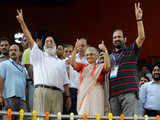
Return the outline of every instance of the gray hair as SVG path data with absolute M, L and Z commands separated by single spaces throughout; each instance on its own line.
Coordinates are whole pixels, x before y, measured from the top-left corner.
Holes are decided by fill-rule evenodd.
M 89 51 L 91 51 L 95 53 L 97 56 L 98 54 L 98 52 L 96 48 L 94 47 L 88 47 L 85 52 L 86 53 Z

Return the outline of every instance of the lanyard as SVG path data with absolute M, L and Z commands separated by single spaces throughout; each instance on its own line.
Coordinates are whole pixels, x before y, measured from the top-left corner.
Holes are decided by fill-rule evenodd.
M 119 60 L 123 53 L 123 51 L 121 51 L 121 52 L 116 58 L 116 55 L 111 54 L 111 57 L 112 55 L 114 65 L 117 65 Z
M 9 60 L 12 65 L 17 68 L 17 70 L 23 73 L 25 73 L 26 76 L 25 70 L 24 72 L 22 65 L 20 69 L 17 65 L 16 65 L 14 61 Z

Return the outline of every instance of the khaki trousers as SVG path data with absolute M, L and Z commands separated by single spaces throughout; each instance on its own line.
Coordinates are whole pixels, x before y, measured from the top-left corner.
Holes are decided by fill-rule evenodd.
M 36 109 L 37 113 L 40 113 L 45 114 L 47 112 L 54 114 L 58 114 L 56 113 L 61 112 L 62 114 L 63 108 L 63 98 L 62 91 L 57 90 L 53 90 L 48 88 L 37 87 L 39 88 L 35 88 L 33 100 L 33 107 L 35 111 Z M 38 120 L 43 120 L 46 118 L 38 118 Z

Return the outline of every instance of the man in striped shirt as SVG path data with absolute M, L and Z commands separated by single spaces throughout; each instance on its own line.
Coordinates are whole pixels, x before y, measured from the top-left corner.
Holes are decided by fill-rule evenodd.
M 113 44 L 115 48 L 110 56 L 112 65 L 109 82 L 110 82 L 110 100 L 111 110 L 113 114 L 113 115 L 118 116 L 123 113 L 126 116 L 132 116 L 136 113 L 138 112 L 138 103 L 136 95 L 137 91 L 138 93 L 137 76 L 137 64 L 138 54 L 143 43 L 145 38 L 144 29 L 142 19 L 142 11 L 140 7 L 140 3 L 136 4 L 135 5 L 135 11 L 137 24 L 138 30 L 138 36 L 134 43 L 129 47 L 126 47 L 125 45 L 126 41 L 126 37 L 124 31 L 119 29 L 114 31 L 113 34 Z

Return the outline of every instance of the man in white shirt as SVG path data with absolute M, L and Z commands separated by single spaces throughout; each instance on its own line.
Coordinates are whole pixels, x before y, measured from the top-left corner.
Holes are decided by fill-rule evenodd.
M 38 113 L 42 113 L 49 112 L 55 114 L 59 113 L 57 112 L 62 112 L 63 108 L 63 98 L 62 93 L 63 89 L 66 94 L 67 98 L 67 109 L 70 109 L 71 105 L 71 100 L 69 91 L 68 86 L 69 82 L 67 74 L 66 69 L 64 69 L 65 66 L 63 62 L 57 58 L 56 53 L 56 45 L 55 34 L 47 34 L 45 38 L 44 39 L 44 47 L 43 47 L 45 52 L 42 52 L 34 41 L 23 19 L 22 10 L 16 12 L 18 12 L 18 14 L 17 18 L 26 37 L 30 44 L 30 50 L 31 48 L 30 55 L 30 61 L 33 66 L 34 82 L 35 89 L 34 94 L 34 108 Z
M 62 61 L 65 61 L 66 65 L 66 67 L 70 81 L 70 85 L 69 85 L 71 97 L 72 105 L 70 110 L 68 111 L 69 113 L 72 112 L 75 114 L 77 114 L 77 94 L 80 83 L 80 75 L 77 71 L 76 72 L 70 64 L 70 57 L 72 53 L 73 49 L 73 46 L 71 45 L 67 45 L 69 46 L 64 47 L 64 58 L 66 58 Z M 80 38 L 78 42 L 79 42 L 78 47 L 78 52 L 76 56 L 76 62 L 87 64 L 88 63 L 85 56 L 85 52 L 88 45 L 87 44 L 87 39 L 83 38 Z

